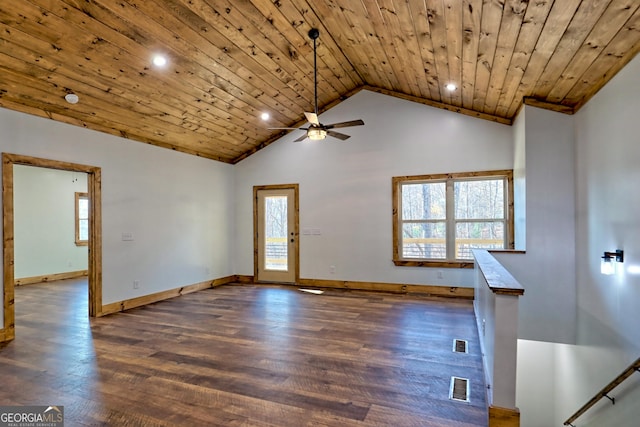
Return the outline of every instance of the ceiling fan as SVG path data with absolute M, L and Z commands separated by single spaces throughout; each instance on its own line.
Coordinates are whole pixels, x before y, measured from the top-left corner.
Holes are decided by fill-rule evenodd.
M 316 41 L 319 36 L 319 30 L 313 27 L 308 34 L 313 41 L 314 49 L 314 112 L 305 112 L 304 115 L 309 123 L 309 127 L 303 128 L 280 127 L 268 129 L 275 130 L 294 130 L 299 129 L 305 131 L 305 135 L 298 138 L 293 142 L 300 142 L 307 138 L 314 140 L 321 140 L 325 139 L 327 135 L 342 140 L 350 139 L 350 136 L 345 134 L 333 131 L 332 129 L 364 125 L 364 120 L 356 120 L 331 124 L 325 125 L 319 122 L 318 115 L 317 86 L 317 62 Z

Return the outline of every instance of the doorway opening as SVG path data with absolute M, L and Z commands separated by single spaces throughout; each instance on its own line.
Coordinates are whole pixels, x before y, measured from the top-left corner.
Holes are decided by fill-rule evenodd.
M 299 246 L 298 242 L 299 230 L 299 217 L 298 184 L 288 184 L 286 185 L 258 186 L 254 187 L 254 275 L 256 282 L 296 283 L 299 279 Z
M 87 174 L 87 191 L 89 203 L 88 234 L 88 266 L 87 270 L 88 292 L 88 316 L 93 317 L 98 317 L 102 315 L 102 263 L 101 206 L 101 169 L 97 167 L 13 154 L 2 153 L 2 174 L 3 192 L 2 196 L 3 212 L 3 280 L 4 293 L 3 304 L 3 323 L 0 332 L 0 342 L 11 340 L 15 338 L 15 289 L 14 202 L 14 165 L 22 165 L 61 170 Z

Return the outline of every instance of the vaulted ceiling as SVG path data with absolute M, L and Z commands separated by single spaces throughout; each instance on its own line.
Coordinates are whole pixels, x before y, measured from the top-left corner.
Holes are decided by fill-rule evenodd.
M 7 0 L 0 2 L 0 106 L 224 162 L 235 163 L 283 135 L 267 127 L 295 127 L 305 124 L 304 111 L 313 111 L 313 44 L 307 32 L 318 27 L 318 99 L 321 112 L 364 88 L 510 125 L 523 102 L 569 113 L 577 111 L 640 50 L 640 0 L 239 0 Z M 152 65 L 152 56 L 158 53 L 166 55 L 168 62 L 163 68 Z M 64 101 L 66 93 L 75 93 L 80 101 L 74 105 Z M 455 83 L 457 90 L 445 90 L 446 83 Z M 260 119 L 263 112 L 271 114 L 268 122 Z

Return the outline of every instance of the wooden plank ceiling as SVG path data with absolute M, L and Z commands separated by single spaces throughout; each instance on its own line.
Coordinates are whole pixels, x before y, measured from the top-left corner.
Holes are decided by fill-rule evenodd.
M 364 88 L 504 123 L 510 124 L 523 102 L 570 113 L 576 111 L 640 50 L 640 0 L 363 0 L 8 0 L 0 2 L 0 106 L 232 164 L 260 149 L 283 134 L 266 127 L 304 125 L 304 111 L 313 111 L 313 44 L 307 35 L 310 28 L 318 28 L 318 97 L 321 111 Z M 154 53 L 165 53 L 169 63 L 162 69 L 151 64 Z M 64 95 L 74 92 L 81 100 L 74 105 L 65 102 Z M 451 81 L 458 88 L 450 93 L 443 86 Z M 272 116 L 267 123 L 259 118 L 264 111 Z

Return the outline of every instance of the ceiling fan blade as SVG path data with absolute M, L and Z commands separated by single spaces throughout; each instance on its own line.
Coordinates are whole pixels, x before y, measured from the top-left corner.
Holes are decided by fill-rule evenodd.
M 360 120 L 356 120 L 331 124 L 325 126 L 324 125 L 325 129 L 340 128 L 347 127 L 364 125 L 364 121 L 359 119 Z
M 304 135 L 294 140 L 294 142 L 300 142 L 307 138 L 307 134 L 305 131 Z
M 349 138 L 350 138 L 350 136 L 345 134 L 328 130 L 327 131 L 327 135 L 331 136 L 338 139 L 343 140 L 343 141 Z
M 266 129 L 271 130 L 294 130 L 299 129 L 301 128 L 284 127 L 271 127 Z
M 304 112 L 306 119 L 307 117 L 308 122 L 315 125 L 319 125 L 319 122 L 317 114 L 308 112 Z

